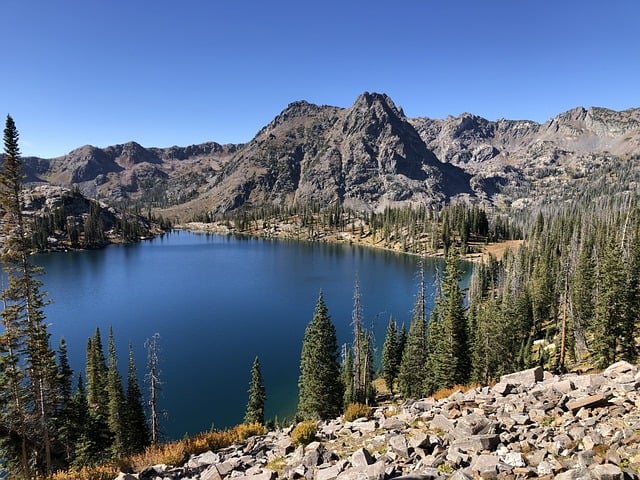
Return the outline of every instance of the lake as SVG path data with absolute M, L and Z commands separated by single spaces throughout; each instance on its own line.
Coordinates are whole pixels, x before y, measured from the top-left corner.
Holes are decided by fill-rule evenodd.
M 146 368 L 145 340 L 159 332 L 162 388 L 160 406 L 166 413 L 160 423 L 166 439 L 176 439 L 184 435 L 235 425 L 243 420 L 253 359 L 259 355 L 267 393 L 266 418 L 291 418 L 296 408 L 300 352 L 305 328 L 312 318 L 318 294 L 321 289 L 341 344 L 351 342 L 350 327 L 355 279 L 359 278 L 365 325 L 374 328 L 379 358 L 389 316 L 408 326 L 418 289 L 418 261 L 417 257 L 353 246 L 243 238 L 176 231 L 162 237 L 131 245 L 111 246 L 103 250 L 45 254 L 34 257 L 37 264 L 45 267 L 44 288 L 54 302 L 45 308 L 55 349 L 61 336 L 67 341 L 72 369 L 84 375 L 86 342 L 98 326 L 102 331 L 105 353 L 109 326 L 113 326 L 121 372 L 125 374 L 129 341 L 133 344 L 141 386 L 146 391 L 143 379 Z M 426 267 L 427 286 L 433 291 L 436 267 L 441 261 L 427 260 Z M 430 310 L 434 298 L 431 293 L 426 301 Z

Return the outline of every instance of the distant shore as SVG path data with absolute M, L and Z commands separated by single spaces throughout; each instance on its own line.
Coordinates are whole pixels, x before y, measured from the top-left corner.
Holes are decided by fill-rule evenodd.
M 240 235 L 258 238 L 291 240 L 356 245 L 405 254 L 417 256 L 421 254 L 404 250 L 401 242 L 385 243 L 381 238 L 374 242 L 372 233 L 366 233 L 362 235 L 346 231 L 321 231 L 310 237 L 301 233 L 301 229 L 289 223 L 274 224 L 262 229 L 239 230 L 222 222 L 207 223 L 203 222 L 189 222 L 183 224 L 175 225 L 173 229 L 221 235 Z M 464 260 L 474 262 L 481 262 L 492 255 L 500 259 L 508 249 L 514 250 L 524 242 L 521 240 L 505 240 L 507 241 L 486 244 L 482 243 L 472 243 L 471 246 L 480 251 L 463 255 Z M 444 249 L 425 251 L 424 256 L 438 258 L 444 258 Z

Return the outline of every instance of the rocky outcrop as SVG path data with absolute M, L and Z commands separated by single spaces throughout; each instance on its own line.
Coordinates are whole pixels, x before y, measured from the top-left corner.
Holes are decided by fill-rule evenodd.
M 87 247 L 83 242 L 87 220 L 94 213 L 96 227 L 103 232 L 99 241 L 91 244 L 90 248 L 101 247 L 111 243 L 123 243 L 150 237 L 162 233 L 160 226 L 149 220 L 133 213 L 121 211 L 108 205 L 87 198 L 79 192 L 52 185 L 36 185 L 23 191 L 23 214 L 30 223 L 34 250 L 53 251 Z M 121 231 L 126 223 L 128 235 Z M 0 244 L 4 239 L 0 238 Z
M 459 391 L 442 400 L 425 399 L 376 408 L 372 417 L 348 422 L 339 419 L 320 423 L 317 440 L 305 447 L 293 445 L 287 429 L 252 438 L 240 445 L 191 457 L 181 466 L 155 465 L 135 475 L 122 474 L 118 479 L 212 479 L 273 480 L 277 478 L 317 480 L 384 480 L 394 478 L 405 480 L 494 478 L 501 479 L 531 478 L 560 479 L 639 479 L 640 457 L 640 375 L 638 367 L 624 362 L 618 362 L 599 374 L 554 376 L 539 368 L 503 377 L 495 387 L 482 387 L 463 393 Z

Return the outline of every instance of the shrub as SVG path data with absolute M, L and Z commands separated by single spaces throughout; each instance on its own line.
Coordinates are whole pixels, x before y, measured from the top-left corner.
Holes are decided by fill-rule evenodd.
M 292 441 L 294 445 L 307 445 L 313 441 L 316 437 L 317 429 L 317 425 L 315 421 L 303 421 L 296 425 L 291 434 Z
M 360 403 L 350 403 L 346 408 L 344 413 L 344 417 L 345 421 L 352 421 L 358 418 L 364 417 L 369 418 L 372 413 L 372 409 L 368 406 L 364 404 Z

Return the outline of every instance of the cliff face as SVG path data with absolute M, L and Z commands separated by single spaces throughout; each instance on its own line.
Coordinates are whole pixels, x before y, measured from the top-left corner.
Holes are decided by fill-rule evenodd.
M 524 206 L 543 201 L 556 201 L 575 194 L 602 177 L 603 168 L 614 172 L 616 191 L 632 190 L 640 175 L 638 156 L 640 149 L 640 108 L 618 112 L 601 108 L 574 108 L 542 124 L 526 120 L 488 120 L 468 113 L 444 119 L 408 118 L 385 94 L 363 93 L 350 108 L 312 105 L 304 101 L 292 103 L 244 145 L 223 145 L 208 143 L 187 147 L 145 148 L 133 142 L 101 149 L 87 145 L 56 159 L 25 159 L 28 181 L 42 181 L 60 185 L 77 185 L 84 194 L 110 201 L 139 201 L 142 205 L 163 208 L 172 206 L 176 213 L 224 212 L 241 207 L 316 202 L 323 204 L 339 201 L 350 207 L 367 210 L 412 203 L 435 205 L 460 197 L 496 205 Z

